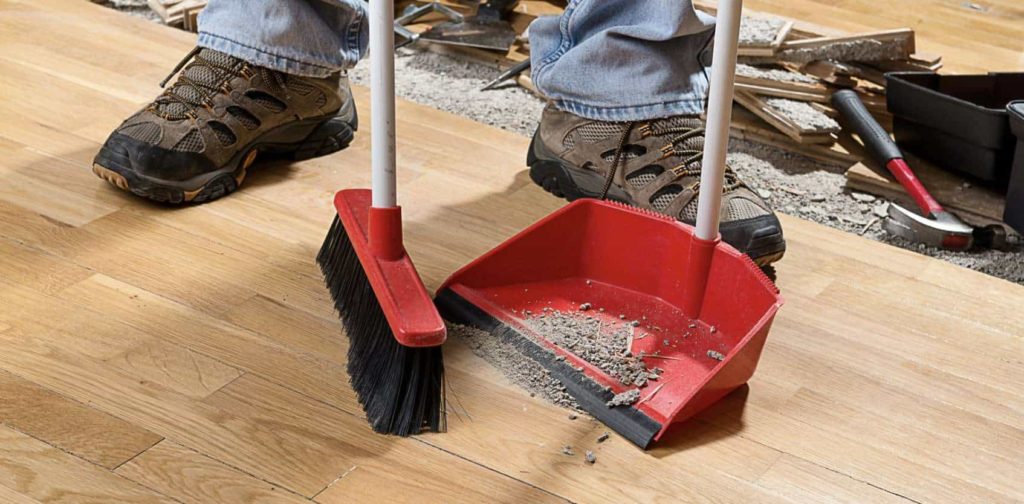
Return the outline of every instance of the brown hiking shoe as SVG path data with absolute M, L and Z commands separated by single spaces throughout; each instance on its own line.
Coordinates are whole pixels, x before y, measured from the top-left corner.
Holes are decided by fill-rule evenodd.
M 178 80 L 153 102 L 124 122 L 107 140 L 95 158 L 93 172 L 120 188 L 156 201 L 174 203 L 211 201 L 233 191 L 241 184 L 249 167 L 258 155 L 269 155 L 297 160 L 325 155 L 345 148 L 351 141 L 357 125 L 356 113 L 346 78 L 338 74 L 322 79 L 294 76 L 251 65 L 241 60 L 213 50 L 196 48 L 186 57 L 172 75 L 182 70 Z
M 544 111 L 540 125 L 533 138 L 527 160 L 533 181 L 551 193 L 571 201 L 583 197 L 611 199 L 673 216 L 690 225 L 695 224 L 704 136 L 703 122 L 696 116 L 682 116 L 638 122 L 605 122 L 585 119 L 549 106 Z M 731 171 L 727 170 L 722 206 L 720 230 L 724 241 L 750 256 L 758 265 L 765 266 L 780 259 L 786 250 L 780 223 L 768 205 Z

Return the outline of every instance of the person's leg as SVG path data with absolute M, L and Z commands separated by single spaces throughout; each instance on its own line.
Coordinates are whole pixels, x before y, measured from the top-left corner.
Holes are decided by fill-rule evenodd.
M 247 168 L 259 155 L 303 159 L 325 155 L 348 146 L 358 122 L 344 70 L 354 65 L 367 49 L 366 4 L 360 0 L 212 0 L 201 15 L 198 47 L 186 57 L 178 79 L 142 110 L 130 117 L 109 137 L 94 160 L 93 172 L 120 188 L 150 199 L 173 203 L 212 201 L 236 189 L 244 180 Z
M 368 42 L 367 3 L 363 0 L 212 0 L 200 14 L 198 45 L 225 53 L 253 64 L 289 74 L 321 78 L 352 67 L 364 56 Z
M 702 150 L 704 141 L 701 115 L 708 83 L 705 66 L 713 35 L 714 18 L 694 10 L 690 0 L 572 0 L 562 16 L 536 19 L 530 26 L 532 79 L 537 89 L 549 99 L 527 157 L 532 179 L 548 191 L 570 199 L 582 197 L 609 198 L 670 215 L 690 224 L 695 222 Z M 786 249 L 780 223 L 768 205 L 730 171 L 727 175 L 720 228 L 723 239 L 763 266 L 780 259 Z

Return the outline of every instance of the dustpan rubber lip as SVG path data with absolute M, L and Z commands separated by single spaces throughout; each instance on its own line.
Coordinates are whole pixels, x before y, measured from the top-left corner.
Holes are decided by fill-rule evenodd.
M 605 404 L 614 396 L 612 392 L 563 361 L 556 360 L 553 353 L 507 324 L 483 310 L 449 288 L 444 288 L 436 295 L 435 302 L 443 318 L 452 322 L 475 327 L 516 346 L 519 351 L 548 370 L 553 377 L 562 382 L 581 407 L 603 423 L 642 449 L 647 449 L 656 436 L 664 426 L 635 407 L 609 407 Z

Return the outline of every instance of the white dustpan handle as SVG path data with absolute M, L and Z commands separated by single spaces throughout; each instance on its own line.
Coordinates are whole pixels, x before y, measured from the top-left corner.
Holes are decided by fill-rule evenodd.
M 707 115 L 706 133 L 701 175 L 696 232 L 697 239 L 714 240 L 718 235 L 720 212 L 733 100 L 739 28 L 743 0 L 720 0 L 718 5 Z
M 369 2 L 370 42 L 369 47 L 371 83 L 371 122 L 372 206 L 376 208 L 388 208 L 397 206 L 396 192 L 395 113 L 394 56 L 394 0 L 374 0 Z

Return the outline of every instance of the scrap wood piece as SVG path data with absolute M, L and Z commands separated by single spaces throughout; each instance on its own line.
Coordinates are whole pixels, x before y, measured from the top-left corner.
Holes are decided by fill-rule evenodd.
M 758 95 L 776 97 L 808 102 L 827 103 L 830 99 L 831 94 L 827 88 L 823 88 L 819 91 L 808 92 L 769 86 L 763 86 L 738 82 L 735 85 L 735 89 L 744 91 Z
M 765 99 L 757 95 L 738 89 L 735 95 L 735 101 L 787 136 L 800 143 L 832 143 L 834 140 L 831 134 L 840 130 L 839 125 L 832 119 L 802 102 L 780 98 L 769 98 Z
M 780 47 L 775 56 L 781 60 L 797 62 L 808 62 L 818 60 L 851 61 L 874 61 L 905 60 L 916 51 L 914 31 L 908 28 L 899 29 L 842 36 L 834 36 L 789 40 Z
M 196 8 L 200 8 L 206 5 L 206 0 L 179 0 L 171 2 L 166 2 L 166 0 L 146 0 L 149 6 L 161 19 L 165 24 L 172 25 L 183 24 L 186 10 Z
M 907 160 L 913 168 L 915 173 L 933 196 L 946 208 L 972 224 L 983 225 L 1002 222 L 1005 197 L 996 191 L 979 185 L 964 185 L 967 179 L 948 171 L 943 170 L 910 155 L 906 155 Z M 846 173 L 847 185 L 851 190 L 873 194 L 887 199 L 901 202 L 909 209 L 916 210 L 916 206 L 901 185 L 873 162 L 867 161 L 853 165 Z
M 795 141 L 790 137 L 775 130 L 763 120 L 740 106 L 734 106 L 730 135 L 735 138 L 746 140 L 778 148 L 805 156 L 828 164 L 848 167 L 861 161 L 863 154 L 850 152 L 837 142 L 830 145 L 818 144 L 802 144 Z
M 767 67 L 758 67 L 739 63 L 736 70 L 736 88 L 760 95 L 779 97 L 805 101 L 827 102 L 831 93 L 828 88 L 819 82 L 815 77 L 796 72 L 786 68 L 773 66 Z

